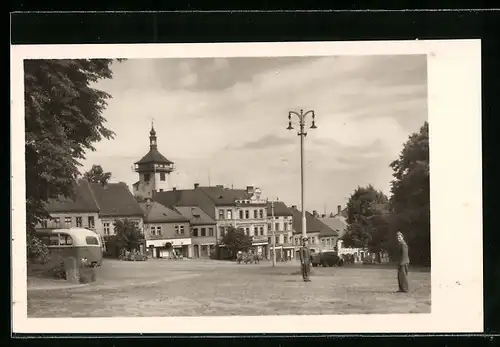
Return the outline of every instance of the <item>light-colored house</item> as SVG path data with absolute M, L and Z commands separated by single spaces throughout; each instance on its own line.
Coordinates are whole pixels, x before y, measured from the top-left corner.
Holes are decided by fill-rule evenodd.
M 273 244 L 272 235 L 272 231 L 274 227 L 276 254 L 276 259 L 293 259 L 295 256 L 293 240 L 293 214 L 283 202 L 279 201 L 274 201 L 272 202 L 268 202 L 267 206 L 268 228 L 268 237 L 269 249 L 271 250 Z M 267 256 L 271 257 L 271 251 Z
M 122 182 L 118 183 L 109 183 L 105 185 L 89 182 L 84 179 L 80 179 L 75 182 L 74 195 L 67 198 L 61 197 L 49 201 L 46 208 L 51 216 L 49 220 L 43 221 L 36 227 L 41 228 L 58 228 L 81 227 L 92 230 L 100 235 L 105 246 L 107 237 L 114 235 L 114 222 L 117 220 L 129 219 L 135 222 L 140 231 L 143 227 L 143 215 L 139 205 L 129 190 L 126 184 Z
M 144 214 L 146 247 L 150 255 L 154 258 L 167 258 L 171 256 L 168 244 L 172 245 L 172 250 L 184 257 L 192 257 L 193 253 L 189 219 L 180 214 L 179 212 L 169 208 L 157 202 L 148 200 L 139 204 Z
M 208 258 L 213 251 L 214 253 L 217 240 L 216 237 L 216 222 L 206 213 L 200 208 L 196 206 L 179 206 L 175 208 L 183 217 L 189 220 L 191 231 L 191 236 L 193 252 L 193 258 Z
M 310 249 L 315 252 L 319 251 L 323 249 L 320 239 L 320 235 L 334 234 L 334 231 L 328 226 L 323 223 L 316 217 L 312 214 L 306 210 L 306 221 L 307 235 L 309 239 L 309 243 L 308 244 Z M 290 209 L 293 215 L 293 226 L 295 233 L 293 234 L 295 250 L 297 253 L 301 245 L 302 231 L 302 212 L 298 210 L 296 206 L 292 206 Z
M 267 213 L 266 214 L 267 200 L 262 197 L 261 189 L 248 185 L 246 189 L 224 188 L 226 187 L 219 185 L 214 187 L 197 187 L 211 199 L 214 205 L 215 213 L 219 236 L 222 238 L 229 227 L 233 227 L 244 230 L 245 233 L 252 238 L 252 244 L 255 248 L 257 253 L 266 255 L 269 251 L 268 246 Z

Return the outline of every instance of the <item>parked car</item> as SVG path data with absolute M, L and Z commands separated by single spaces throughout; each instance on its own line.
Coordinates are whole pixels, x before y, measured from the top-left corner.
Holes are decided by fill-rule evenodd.
M 325 267 L 342 266 L 343 264 L 342 260 L 338 255 L 336 251 L 324 251 L 320 252 L 314 252 L 311 257 L 311 262 L 313 267 L 321 266 Z

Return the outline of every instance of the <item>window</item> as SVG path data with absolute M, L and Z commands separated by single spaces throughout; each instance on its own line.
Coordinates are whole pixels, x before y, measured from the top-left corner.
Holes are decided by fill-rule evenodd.
M 280 224 L 279 223 L 275 223 L 275 231 L 280 231 Z
M 259 230 L 260 228 L 260 235 L 263 236 L 264 234 L 264 227 L 260 227 Z
M 88 226 L 90 229 L 94 229 L 95 227 L 95 221 L 94 216 L 89 216 L 88 219 Z
M 140 221 L 136 219 L 135 219 L 131 221 L 133 222 L 131 223 L 133 223 L 135 227 L 139 229 L 140 227 Z
M 147 184 L 150 180 L 150 175 L 149 173 L 145 173 L 144 176 L 144 180 Z
M 214 234 L 214 228 L 210 227 L 211 228 L 208 228 L 209 235 L 207 236 L 212 236 L 213 238 Z
M 243 219 L 243 210 L 240 210 L 239 213 L 239 219 Z
M 268 237 L 268 244 L 271 244 L 272 243 L 271 238 L 272 237 Z
M 272 224 L 270 223 L 268 223 L 268 231 L 272 231 Z
M 288 229 L 288 224 L 285 220 L 284 227 L 284 231 L 287 231 Z
M 201 235 L 202 237 L 206 236 L 206 228 L 202 227 L 201 230 Z
M 60 218 L 52 218 L 51 220 L 51 224 L 52 224 L 54 228 L 60 228 Z
M 219 220 L 224 220 L 224 210 L 220 209 L 219 212 Z
M 58 246 L 59 244 L 59 236 L 57 235 L 53 235 L 49 236 L 49 245 L 52 246 Z
M 276 236 L 275 239 L 276 244 L 279 244 L 279 236 Z
M 87 236 L 86 239 L 86 244 L 89 245 L 98 245 L 99 243 L 97 238 L 92 236 Z
M 166 179 L 166 174 L 164 172 L 160 172 L 160 181 L 165 181 Z
M 41 227 L 44 228 L 48 228 L 48 222 L 47 220 L 43 220 L 42 222 L 41 220 Z
M 232 219 L 232 210 L 228 209 L 227 212 L 227 219 L 230 220 Z
M 259 210 L 259 218 L 262 219 L 264 218 L 264 210 L 260 209 L 262 210 Z
M 105 235 L 110 235 L 110 223 L 108 222 L 103 222 L 104 234 Z
M 193 228 L 192 231 L 193 238 L 194 237 L 198 237 L 198 230 L 197 228 Z
M 286 235 L 284 235 L 283 240 L 284 238 L 283 243 L 286 244 L 288 243 L 288 236 Z
M 245 228 L 245 232 L 248 237 L 249 235 L 249 228 L 247 228 L 249 227 Z
M 258 211 L 256 210 L 254 210 L 254 219 L 257 219 L 258 217 Z
M 249 210 L 245 210 L 245 219 L 249 219 L 250 218 L 249 215 Z
M 73 241 L 70 235 L 62 234 L 60 234 L 59 237 L 59 245 L 72 245 L 73 243 Z
M 83 224 L 82 221 L 82 217 L 76 217 L 76 227 L 81 228 Z
M 175 231 L 177 235 L 184 235 L 184 225 L 175 225 Z
M 224 227 L 219 227 L 219 232 L 221 237 L 223 237 L 225 233 Z

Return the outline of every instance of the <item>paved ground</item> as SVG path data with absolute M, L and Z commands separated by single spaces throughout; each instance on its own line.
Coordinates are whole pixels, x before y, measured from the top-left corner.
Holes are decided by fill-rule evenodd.
M 397 282 L 395 269 L 372 266 L 360 266 L 337 268 L 314 268 L 310 283 L 304 283 L 300 276 L 298 263 L 279 264 L 273 269 L 268 261 L 257 265 L 238 265 L 234 263 L 209 260 L 150 260 L 146 262 L 128 262 L 107 260 L 99 270 L 97 282 L 82 287 L 28 291 L 28 317 L 93 317 L 126 316 L 193 316 L 326 314 L 399 313 L 430 313 L 430 273 L 426 271 L 410 271 L 410 284 L 412 291 L 408 294 L 395 293 Z

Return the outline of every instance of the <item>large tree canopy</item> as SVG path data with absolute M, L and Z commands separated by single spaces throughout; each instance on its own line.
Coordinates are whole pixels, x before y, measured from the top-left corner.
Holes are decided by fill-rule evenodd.
M 102 115 L 106 102 L 110 95 L 93 87 L 94 82 L 112 77 L 111 64 L 113 60 L 99 59 L 71 59 L 69 60 L 25 60 L 24 67 L 25 99 L 25 142 L 26 164 L 26 194 L 28 254 L 40 251 L 31 247 L 40 244 L 31 240 L 37 221 L 47 216 L 44 206 L 48 199 L 71 195 L 74 181 L 79 174 L 79 161 L 85 157 L 85 151 L 94 150 L 93 143 L 104 138 L 109 139 L 115 134 L 104 126 L 105 120 Z
M 233 257 L 235 257 L 237 252 L 241 250 L 242 251 L 247 251 L 252 245 L 252 238 L 246 234 L 242 228 L 238 228 L 230 227 L 223 237 L 222 240 L 222 244 L 229 248 L 232 252 Z
M 93 165 L 91 169 L 83 174 L 83 177 L 89 181 L 90 182 L 99 183 L 103 185 L 107 184 L 112 175 L 111 172 L 105 172 L 102 167 L 101 165 Z
M 377 252 L 385 248 L 386 241 L 385 232 L 387 228 L 387 206 L 388 198 L 384 193 L 375 189 L 371 184 L 366 187 L 357 187 L 350 197 L 347 206 L 347 220 L 348 226 L 345 234 L 342 238 L 345 246 L 350 247 L 368 248 L 372 251 Z
M 408 140 L 404 145 L 398 159 L 389 164 L 393 170 L 394 179 L 391 183 L 391 189 L 392 195 L 390 201 L 391 214 L 393 218 L 393 229 L 402 231 L 409 245 L 410 262 L 425 265 L 430 265 L 430 202 L 429 179 L 429 127 L 426 121 L 418 133 L 411 134 Z

